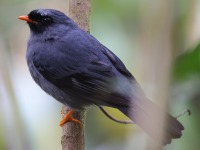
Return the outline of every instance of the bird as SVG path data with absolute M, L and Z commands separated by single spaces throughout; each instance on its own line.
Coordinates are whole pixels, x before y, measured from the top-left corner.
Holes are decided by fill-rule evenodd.
M 21 20 L 26 21 L 30 29 L 30 36 L 27 45 L 26 58 L 28 67 L 31 75 L 35 82 L 47 93 L 63 104 L 68 106 L 72 109 L 64 118 L 61 122 L 61 126 L 69 121 L 79 123 L 81 122 L 71 116 L 74 112 L 86 109 L 91 106 L 106 106 L 118 109 L 120 111 L 129 118 L 136 124 L 142 128 L 145 132 L 155 139 L 158 138 L 156 132 L 159 122 L 154 121 L 159 113 L 166 117 L 166 128 L 164 129 L 165 137 L 162 141 L 163 146 L 170 143 L 172 139 L 181 138 L 184 127 L 175 117 L 164 111 L 145 96 L 144 92 L 135 78 L 126 67 L 120 59 L 116 55 L 89 33 L 80 28 L 74 21 L 62 12 L 54 9 L 36 9 L 31 11 L 28 15 L 17 17 Z

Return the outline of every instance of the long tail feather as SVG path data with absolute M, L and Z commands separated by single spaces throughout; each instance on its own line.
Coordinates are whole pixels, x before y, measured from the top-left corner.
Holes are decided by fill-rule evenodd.
M 142 100 L 134 101 L 134 104 L 130 105 L 132 106 L 128 108 L 126 107 L 122 107 L 118 108 L 119 110 L 127 116 L 138 125 L 148 134 L 153 137 L 157 140 L 159 141 L 160 139 L 156 139 L 158 138 L 157 132 L 156 134 L 158 126 L 159 128 L 159 121 L 157 117 L 160 116 L 165 116 L 166 120 L 165 135 L 163 141 L 160 141 L 161 142 L 165 145 L 171 143 L 172 138 L 173 139 L 180 138 L 182 135 L 182 130 L 184 130 L 184 128 L 182 124 L 175 118 L 172 116 L 168 114 L 163 112 L 162 110 L 149 100 L 148 99 L 144 99 Z

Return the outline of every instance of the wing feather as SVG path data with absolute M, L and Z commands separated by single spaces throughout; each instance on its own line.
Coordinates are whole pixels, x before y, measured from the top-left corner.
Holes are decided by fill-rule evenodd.
M 119 58 L 114 54 L 98 42 L 95 38 L 88 34 L 84 32 L 85 35 L 77 36 L 81 38 L 78 43 L 77 41 L 75 46 L 66 42 L 67 46 L 63 45 L 58 47 L 51 48 L 54 49 L 62 49 L 57 51 L 56 55 L 54 51 L 48 51 L 48 58 L 45 52 L 41 51 L 40 55 L 34 56 L 33 63 L 35 67 L 44 78 L 62 90 L 74 97 L 80 98 L 92 104 L 96 104 L 107 105 L 114 107 L 121 106 L 128 106 L 129 101 L 127 97 L 121 92 L 116 91 L 113 85 L 120 86 L 119 76 L 127 79 L 127 81 L 134 79 L 130 72 L 126 68 Z M 68 47 L 68 50 L 64 50 L 63 47 Z M 75 41 L 67 41 L 73 43 Z

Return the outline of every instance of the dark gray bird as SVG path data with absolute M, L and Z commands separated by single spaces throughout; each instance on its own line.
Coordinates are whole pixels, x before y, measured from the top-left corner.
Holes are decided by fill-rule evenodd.
M 38 9 L 32 11 L 26 16 L 20 16 L 19 19 L 26 21 L 30 28 L 30 37 L 28 42 L 26 58 L 29 69 L 32 76 L 35 81 L 44 91 L 52 96 L 57 100 L 65 105 L 69 105 L 72 109 L 79 110 L 84 109 L 88 106 L 92 105 L 113 107 L 118 109 L 137 124 L 152 137 L 157 138 L 156 129 L 159 125 L 155 120 L 159 113 L 167 116 L 166 135 L 163 144 L 170 143 L 172 139 L 181 137 L 184 128 L 180 122 L 175 118 L 163 111 L 146 98 L 140 87 L 135 79 L 118 57 L 91 35 L 78 27 L 72 20 L 63 13 L 59 11 L 51 9 Z

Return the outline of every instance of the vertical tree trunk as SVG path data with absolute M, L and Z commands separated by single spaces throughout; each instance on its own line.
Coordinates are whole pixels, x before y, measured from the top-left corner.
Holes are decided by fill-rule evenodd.
M 63 124 L 62 131 L 62 139 L 61 137 L 62 150 L 84 150 L 85 146 L 84 137 L 84 130 L 85 112 L 83 111 L 81 112 L 77 112 L 73 114 L 73 117 L 81 121 L 82 123 L 82 125 L 73 122 L 69 122 L 64 125 Z M 70 111 L 70 108 L 66 106 L 64 106 L 64 111 L 66 112 Z
M 84 150 L 85 146 L 84 137 L 84 130 L 85 112 L 83 111 L 81 112 L 77 112 L 72 116 L 75 118 L 81 121 L 82 122 L 82 126 L 73 122 L 66 123 L 62 128 L 62 139 L 61 137 L 62 150 Z M 90 0 L 69 0 L 69 17 L 73 19 L 81 28 L 89 32 L 89 27 L 90 9 Z M 63 109 L 66 114 L 69 110 L 71 109 L 65 105 Z
M 69 0 L 69 15 L 79 26 L 81 28 L 89 32 L 89 28 L 90 16 L 91 9 L 90 8 L 90 0 Z

